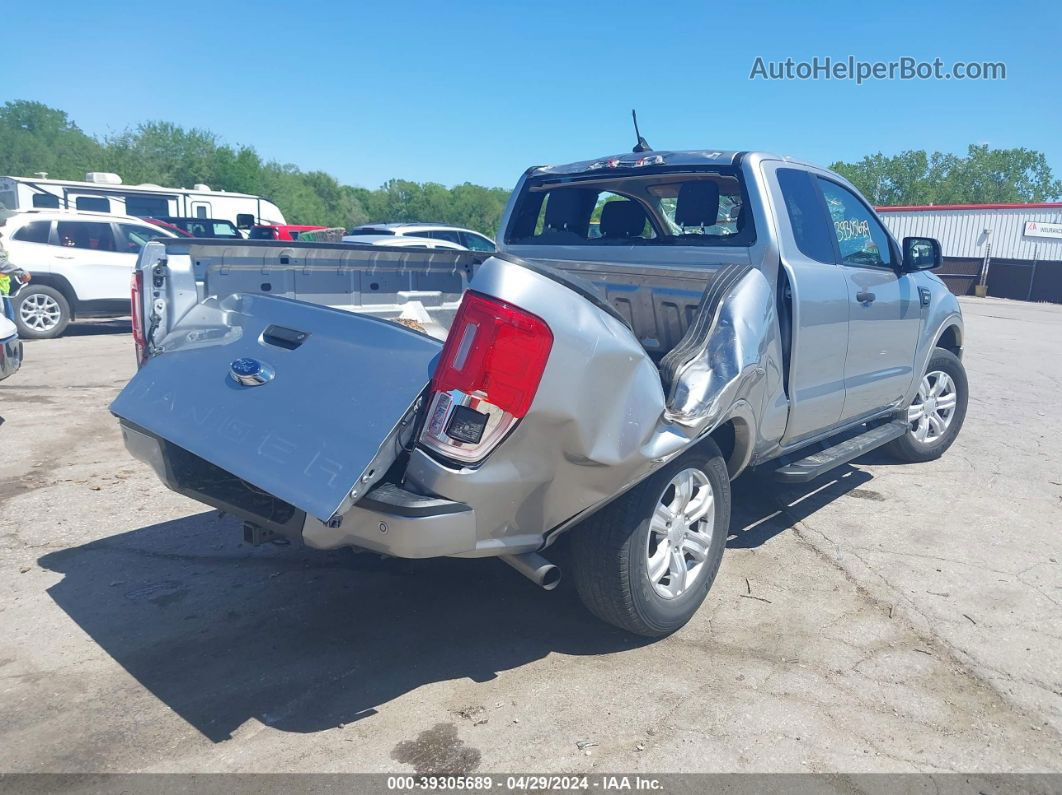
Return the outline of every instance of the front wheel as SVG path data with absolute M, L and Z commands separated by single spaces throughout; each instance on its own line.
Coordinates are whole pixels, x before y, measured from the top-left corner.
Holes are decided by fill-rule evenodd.
M 718 447 L 708 439 L 691 452 L 676 459 L 572 531 L 572 562 L 577 590 L 586 607 L 604 621 L 643 636 L 658 637 L 668 635 L 686 624 L 703 602 L 718 572 L 729 529 L 731 496 L 728 470 Z
M 909 428 L 905 435 L 889 443 L 884 450 L 902 462 L 924 462 L 937 459 L 951 446 L 962 427 L 966 414 L 968 399 L 968 382 L 962 362 L 956 355 L 945 349 L 936 348 L 931 356 L 917 393 L 905 413 Z

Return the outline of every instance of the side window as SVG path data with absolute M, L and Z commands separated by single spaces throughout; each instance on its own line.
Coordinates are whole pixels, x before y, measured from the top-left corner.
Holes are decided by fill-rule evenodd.
M 213 234 L 215 237 L 238 238 L 241 237 L 231 223 L 225 222 L 215 222 L 212 224 L 213 230 Z
M 127 215 L 145 217 L 157 217 L 169 215 L 169 200 L 165 197 L 160 196 L 140 195 L 128 194 L 125 198 Z
M 438 240 L 443 240 L 457 244 L 461 244 L 460 232 L 452 230 L 433 230 L 419 233 L 414 230 L 409 236 L 425 237 Z
M 121 246 L 120 251 L 127 253 L 132 253 L 139 254 L 142 249 L 147 242 L 152 239 L 161 236 L 157 230 L 150 229 L 146 227 L 129 224 L 119 224 L 119 230 L 121 234 L 121 238 L 120 242 Z
M 476 251 L 482 251 L 491 252 L 495 251 L 495 246 L 486 238 L 479 235 L 468 232 L 461 232 L 462 241 L 462 245 L 471 250 Z
M 111 252 L 116 251 L 115 242 L 110 223 L 101 222 L 59 221 L 57 225 L 57 236 L 60 246 Z
M 819 262 L 830 264 L 835 263 L 835 253 L 831 238 L 832 232 L 827 218 L 823 212 L 821 202 L 809 173 L 801 170 L 784 168 L 778 169 L 776 173 L 797 247 L 806 256 Z
M 47 194 L 35 193 L 32 198 L 32 205 L 34 208 L 59 209 L 59 197 L 52 194 Z
M 102 212 L 110 213 L 110 203 L 108 199 L 103 197 L 98 197 L 85 196 L 76 198 L 75 205 L 78 210 Z
M 12 236 L 14 240 L 45 244 L 49 242 L 49 237 L 51 221 L 33 221 L 18 229 Z
M 892 267 L 892 257 L 887 234 L 873 214 L 854 194 L 836 183 L 819 177 L 819 182 L 833 226 L 834 235 L 838 243 L 843 264 L 854 266 Z

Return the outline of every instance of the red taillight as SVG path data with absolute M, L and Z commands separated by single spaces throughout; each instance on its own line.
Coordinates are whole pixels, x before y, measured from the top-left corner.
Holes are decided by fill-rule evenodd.
M 142 293 L 143 283 L 143 272 L 135 269 L 131 281 L 131 318 L 132 332 L 138 367 L 144 363 L 146 351 L 146 339 L 144 334 Z
M 478 393 L 496 407 L 518 418 L 525 416 L 537 391 L 553 342 L 552 332 L 543 320 L 512 305 L 467 291 L 464 297 L 448 336 L 433 378 L 433 389 L 443 392 L 458 390 L 467 394 Z
M 422 440 L 431 447 L 451 457 L 465 461 L 479 460 L 489 452 L 518 420 L 526 415 L 536 395 L 553 343 L 553 334 L 542 319 L 510 304 L 473 292 L 466 292 L 450 330 L 431 383 L 433 396 Z

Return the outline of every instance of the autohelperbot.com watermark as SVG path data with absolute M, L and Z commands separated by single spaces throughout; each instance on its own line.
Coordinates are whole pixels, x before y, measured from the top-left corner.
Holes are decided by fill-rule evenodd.
M 947 65 L 939 56 L 929 61 L 907 56 L 887 61 L 865 61 L 850 55 L 845 58 L 822 57 L 816 56 L 808 60 L 797 60 L 790 57 L 783 60 L 771 60 L 756 56 L 749 74 L 749 80 L 826 80 L 853 81 L 858 85 L 871 81 L 882 80 L 1006 80 L 1007 66 L 1003 61 L 957 61 Z

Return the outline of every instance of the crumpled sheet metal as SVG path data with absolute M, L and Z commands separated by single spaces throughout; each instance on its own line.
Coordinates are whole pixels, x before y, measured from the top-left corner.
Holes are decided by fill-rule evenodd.
M 678 370 L 667 401 L 666 420 L 697 431 L 696 435 L 715 426 L 738 400 L 746 400 L 754 406 L 761 406 L 767 348 L 772 338 L 775 313 L 775 294 L 760 271 L 752 270 L 737 284 L 721 302 L 716 318 L 701 350 Z M 755 394 L 759 386 L 761 394 Z
M 505 299 L 543 318 L 554 332 L 554 347 L 531 411 L 507 440 L 476 469 L 445 467 L 419 449 L 412 454 L 406 475 L 415 489 L 472 505 L 476 514 L 478 546 L 470 555 L 486 555 L 540 548 L 544 533 L 566 527 L 593 508 L 615 497 L 688 447 L 731 402 L 749 393 L 756 380 L 755 328 L 768 310 L 762 275 L 743 281 L 725 304 L 705 362 L 693 361 L 676 384 L 676 393 L 684 396 L 677 414 L 668 409 L 658 369 L 629 328 L 573 292 L 535 272 L 500 260 L 487 260 L 476 275 L 471 288 Z M 750 307 L 760 315 L 750 323 L 741 319 Z

